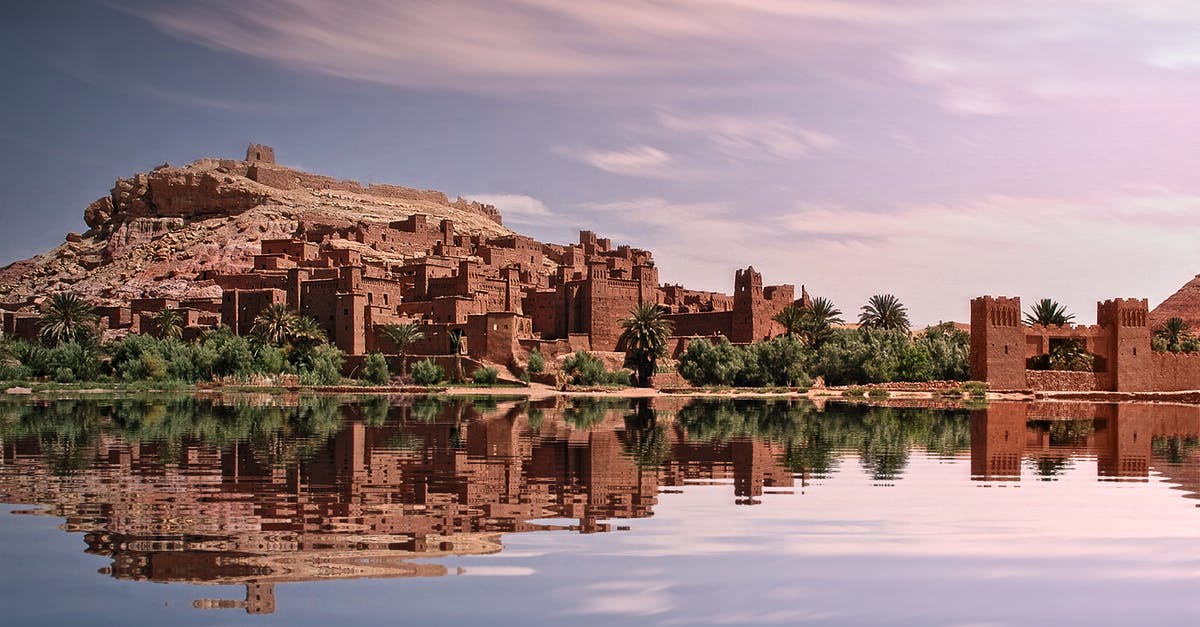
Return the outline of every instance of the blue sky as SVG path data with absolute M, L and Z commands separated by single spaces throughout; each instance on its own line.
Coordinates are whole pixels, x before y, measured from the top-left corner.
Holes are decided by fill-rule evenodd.
M 547 241 L 572 241 L 581 227 L 656 252 L 664 281 L 729 292 L 735 268 L 753 264 L 769 283 L 801 283 L 851 313 L 872 293 L 895 292 L 919 323 L 966 318 L 968 298 L 985 293 L 1057 298 L 1090 323 L 1096 300 L 1117 296 L 1163 299 L 1200 270 L 1200 115 L 1200 8 L 1190 1 L 1132 2 L 1112 0 L 886 1 L 661 0 L 653 3 L 502 0 L 451 2 L 196 1 L 185 3 L 116 0 L 98 3 L 48 1 L 6 6 L 0 60 L 8 88 L 0 103 L 1 264 L 56 246 L 67 231 L 83 231 L 82 210 L 119 176 L 206 156 L 239 156 L 249 141 L 271 144 L 286 165 L 343 177 L 436 189 L 490 201 L 504 209 L 507 225 Z

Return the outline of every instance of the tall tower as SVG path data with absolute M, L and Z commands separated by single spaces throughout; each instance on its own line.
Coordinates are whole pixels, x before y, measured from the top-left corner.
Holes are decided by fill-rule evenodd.
M 737 343 L 748 343 L 760 339 L 757 326 L 764 324 L 757 319 L 763 308 L 763 292 L 762 275 L 751 266 L 744 270 L 738 269 L 735 275 L 735 291 L 733 297 L 733 320 L 731 341 Z
M 1148 301 L 1144 299 L 1115 299 L 1097 303 L 1097 322 L 1106 331 L 1108 348 L 1108 371 L 1111 377 L 1112 391 L 1133 392 L 1153 391 L 1153 368 L 1151 346 L 1151 332 L 1148 321 L 1149 317 Z
M 1024 389 L 1027 385 L 1025 372 L 1026 368 L 1026 352 L 1024 328 L 1021 319 L 1021 306 L 1019 297 L 1012 298 L 984 296 L 971 300 L 971 330 L 970 375 L 973 380 L 985 381 L 994 389 Z

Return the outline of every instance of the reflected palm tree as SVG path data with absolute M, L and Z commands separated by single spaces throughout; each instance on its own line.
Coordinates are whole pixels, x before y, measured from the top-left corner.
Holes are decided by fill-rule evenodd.
M 648 469 L 657 468 L 670 458 L 670 447 L 669 438 L 665 426 L 659 423 L 657 413 L 650 405 L 649 399 L 637 399 L 634 412 L 625 416 L 624 448 L 626 454 L 634 460 L 638 467 Z

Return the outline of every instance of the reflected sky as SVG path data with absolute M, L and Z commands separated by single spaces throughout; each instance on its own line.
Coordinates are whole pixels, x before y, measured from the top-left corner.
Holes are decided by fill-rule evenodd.
M 1162 405 L 994 404 L 974 410 L 784 402 L 563 399 L 544 401 L 370 399 L 352 403 L 327 398 L 284 401 L 267 397 L 224 402 L 205 400 L 60 402 L 0 407 L 0 595 L 9 624 L 318 624 L 351 620 L 365 624 L 727 624 L 764 623 L 955 625 L 1073 623 L 1190 625 L 1200 609 L 1200 408 Z

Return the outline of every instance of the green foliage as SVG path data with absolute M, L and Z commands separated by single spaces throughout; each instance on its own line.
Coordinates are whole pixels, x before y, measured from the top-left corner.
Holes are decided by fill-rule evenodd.
M 970 398 L 977 399 L 986 398 L 987 388 L 988 388 L 987 383 L 975 381 L 965 383 L 962 387 Z
M 98 350 L 92 345 L 67 342 L 59 345 L 49 351 L 49 361 L 56 381 L 62 383 L 77 381 L 94 381 L 100 373 L 101 367 Z M 64 375 L 64 370 L 70 373 L 70 381 L 61 380 Z
M 591 386 L 600 385 L 629 385 L 631 381 L 629 372 L 624 370 L 612 372 L 607 370 L 603 361 L 590 353 L 580 350 L 564 359 L 562 366 L 562 372 L 570 384 Z
M 1027 363 L 1027 368 L 1035 370 L 1084 371 L 1094 371 L 1094 356 L 1086 352 L 1085 344 L 1080 340 L 1065 340 L 1053 342 L 1049 353 L 1029 359 Z
M 707 339 L 699 339 L 691 342 L 680 356 L 677 363 L 677 370 L 681 376 L 694 385 L 705 386 L 732 386 L 741 371 L 744 357 L 742 349 L 733 346 L 726 338 L 720 337 L 715 345 Z
M 341 382 L 341 373 L 344 362 L 344 355 L 340 350 L 330 344 L 322 344 L 311 350 L 305 362 L 298 367 L 298 373 L 300 382 L 305 385 L 335 385 Z
M 1032 305 L 1024 317 L 1025 322 L 1030 325 L 1037 324 L 1045 326 L 1062 326 L 1068 324 L 1074 319 L 1074 315 L 1067 312 L 1066 307 L 1049 298 L 1042 298 Z
M 1200 351 L 1200 341 L 1193 332 L 1190 324 L 1178 317 L 1173 317 L 1165 321 L 1154 330 L 1152 349 L 1158 352 L 1189 353 Z
M 371 353 L 365 358 L 364 365 L 362 372 L 362 378 L 371 383 L 377 385 L 382 385 L 390 382 L 390 373 L 386 359 L 381 353 Z
M 282 348 L 287 344 L 298 319 L 297 314 L 289 309 L 285 304 L 277 303 L 268 306 L 261 311 L 255 319 L 251 333 L 263 343 Z
M 413 381 L 419 385 L 435 385 L 445 379 L 445 370 L 431 359 L 430 357 L 416 363 L 412 368 L 412 375 Z
M 633 370 L 635 383 L 642 387 L 648 387 L 656 369 L 657 360 L 665 355 L 668 339 L 673 330 L 673 324 L 663 317 L 663 311 L 656 304 L 647 302 L 637 305 L 630 313 L 630 317 L 621 321 L 622 333 L 618 341 L 618 349 L 626 352 L 625 366 Z
M 752 343 L 746 350 L 746 356 L 742 361 L 744 368 L 741 378 L 734 378 L 737 385 L 761 387 L 796 386 L 804 387 L 810 385 L 811 381 L 807 373 L 807 367 L 812 358 L 812 353 L 798 339 L 788 336 L 779 336 L 769 340 Z
M 545 360 L 542 354 L 536 348 L 529 354 L 526 371 L 531 374 L 539 374 L 545 371 Z
M 183 334 L 183 317 L 180 311 L 175 309 L 163 309 L 152 316 L 153 322 L 157 328 L 159 337 L 165 339 L 181 339 Z
M 9 344 L 9 351 L 12 357 L 28 372 L 30 377 L 45 377 L 51 375 L 51 352 L 43 346 L 23 341 L 16 341 Z
M 861 309 L 859 320 L 861 326 L 874 329 L 907 331 L 910 327 L 906 308 L 893 294 L 879 294 L 871 297 Z
M 810 348 L 818 349 L 833 335 L 834 325 L 843 324 L 842 312 L 834 306 L 831 300 L 820 296 L 812 298 L 806 306 L 799 308 L 792 306 L 787 307 L 774 317 L 774 320 L 784 326 L 786 334 L 798 337 Z
M 933 380 L 966 380 L 969 368 L 969 335 L 949 325 L 939 325 L 913 337 L 904 331 L 863 328 L 856 330 L 837 330 L 817 353 L 810 372 L 815 376 L 822 376 L 829 385 L 842 385 L 902 381 L 917 382 Z
M 953 323 L 944 323 L 929 328 L 915 338 L 915 343 L 923 347 L 929 356 L 931 369 L 930 378 L 934 380 L 966 380 L 969 375 L 970 333 L 957 328 Z
M 385 325 L 379 328 L 379 332 L 389 339 L 396 347 L 401 359 L 401 374 L 406 374 L 407 368 L 407 352 L 410 345 L 425 339 L 425 335 L 414 321 L 409 323 Z
M 496 368 L 488 366 L 486 367 L 477 369 L 472 375 L 472 379 L 474 383 L 482 385 L 493 385 L 497 383 L 499 376 L 499 372 Z
M 762 341 L 746 346 L 733 346 L 726 338 L 720 338 L 715 345 L 707 339 L 694 340 L 679 358 L 677 368 L 679 374 L 694 385 L 711 386 L 774 387 L 808 386 L 811 382 L 807 371 L 813 355 L 800 340 L 791 336 L 780 336 L 770 340 Z
M 72 342 L 80 344 L 94 344 L 99 335 L 99 331 L 97 327 L 98 317 L 90 304 L 74 294 L 66 292 L 60 292 L 54 294 L 40 306 L 39 321 L 40 336 L 43 343 L 49 346 L 56 346 L 63 343 Z
M 796 336 L 802 333 L 804 314 L 802 309 L 793 305 L 788 305 L 775 315 L 772 319 L 779 324 L 784 327 L 784 334 L 791 336 Z

